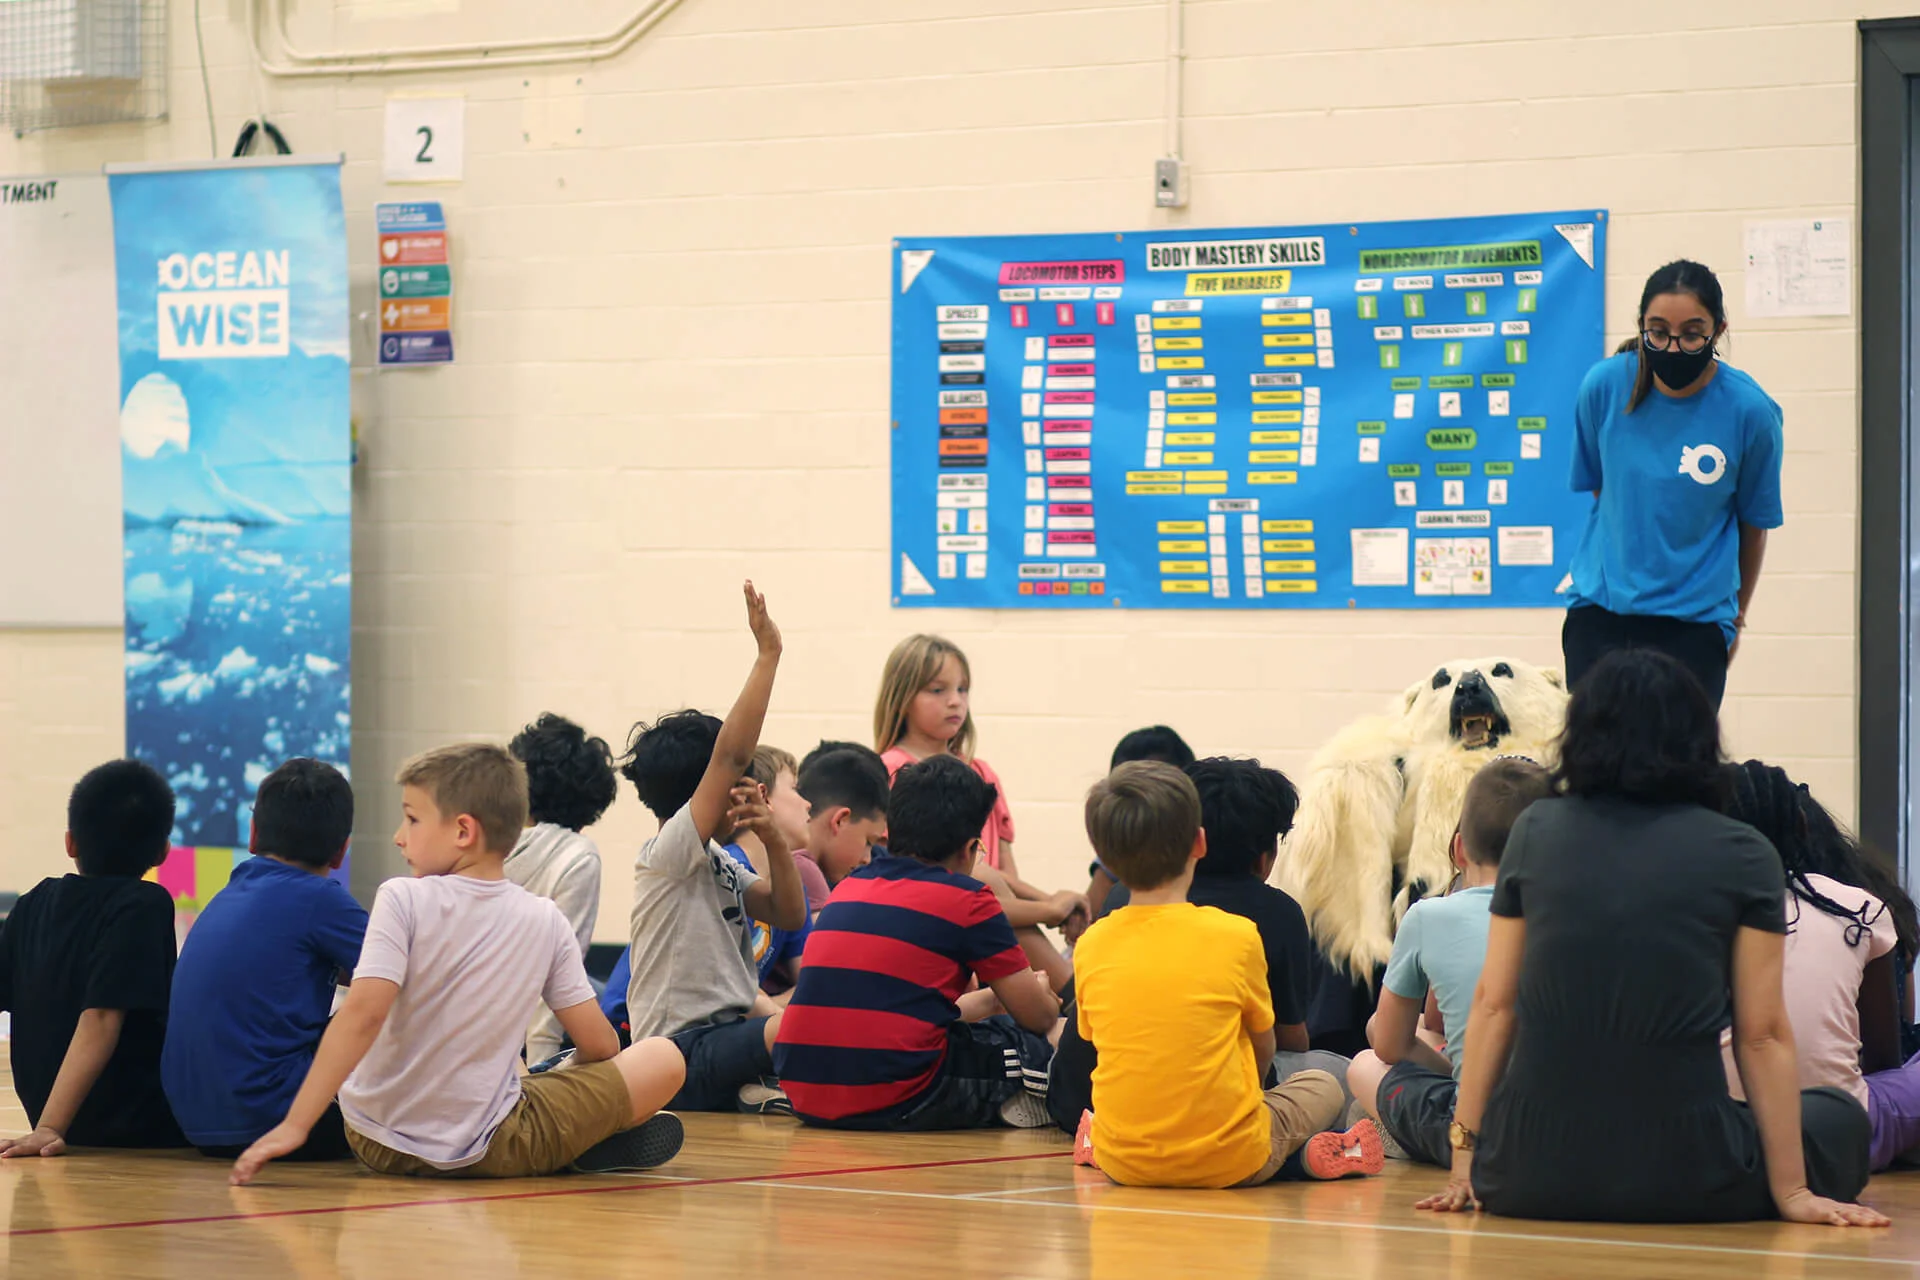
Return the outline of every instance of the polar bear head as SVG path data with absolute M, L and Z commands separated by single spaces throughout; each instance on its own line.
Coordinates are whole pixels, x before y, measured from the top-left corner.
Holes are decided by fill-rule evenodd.
M 1553 739 L 1564 726 L 1567 698 L 1563 673 L 1512 658 L 1492 657 L 1449 661 L 1409 688 L 1404 695 L 1404 726 L 1412 743 L 1448 743 L 1467 750 L 1497 750 L 1506 738 L 1539 744 Z

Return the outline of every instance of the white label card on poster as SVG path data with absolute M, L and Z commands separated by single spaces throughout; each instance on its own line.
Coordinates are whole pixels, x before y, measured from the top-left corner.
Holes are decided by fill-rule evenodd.
M 425 97 L 421 98 L 388 98 L 386 105 L 383 173 L 386 181 L 396 183 L 453 182 L 463 179 L 465 97 Z
M 1750 318 L 1846 316 L 1851 314 L 1852 223 L 1850 217 L 1746 222 L 1744 229 L 1746 257 L 1746 311 Z

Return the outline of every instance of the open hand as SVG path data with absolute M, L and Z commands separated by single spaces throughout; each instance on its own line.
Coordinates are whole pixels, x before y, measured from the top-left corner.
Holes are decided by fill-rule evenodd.
M 66 1143 L 63 1135 L 50 1128 L 40 1127 L 24 1137 L 15 1139 L 0 1139 L 0 1159 L 35 1156 L 54 1157 L 64 1154 L 66 1150 Z
M 1473 1191 L 1471 1176 L 1473 1153 L 1468 1150 L 1455 1149 L 1448 1184 L 1443 1190 L 1416 1202 L 1415 1209 L 1439 1212 L 1459 1212 L 1479 1209 L 1480 1205 Z
M 1844 1227 L 1886 1227 L 1892 1224 L 1888 1217 L 1866 1206 L 1821 1197 L 1802 1187 L 1779 1200 L 1777 1209 L 1782 1219 L 1789 1222 Z
M 283 1122 L 254 1142 L 237 1160 L 230 1174 L 230 1184 L 237 1186 L 245 1185 L 253 1180 L 269 1161 L 296 1151 L 306 1142 L 309 1133 Z
M 781 632 L 768 613 L 764 596 L 756 591 L 750 579 L 744 585 L 744 592 L 750 629 L 756 641 L 760 655 L 779 654 L 782 648 Z
M 786 841 L 781 835 L 772 814 L 764 785 L 744 778 L 730 793 L 730 806 L 727 817 L 733 830 L 750 830 L 767 849 L 770 855 L 788 851 Z

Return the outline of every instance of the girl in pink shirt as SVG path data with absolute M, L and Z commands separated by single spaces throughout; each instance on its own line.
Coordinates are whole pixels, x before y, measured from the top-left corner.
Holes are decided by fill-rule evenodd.
M 1750 760 L 1731 770 L 1732 800 L 1726 813 L 1766 835 L 1780 856 L 1789 892 L 1783 983 L 1803 1090 L 1825 1087 L 1844 1089 L 1866 1107 L 1872 1126 L 1870 1167 L 1877 1172 L 1920 1144 L 1920 1055 L 1902 1062 L 1899 973 L 1912 965 L 1917 930 L 1915 905 L 1891 876 L 1881 871 L 1811 795 L 1779 769 Z M 1730 1091 L 1740 1099 L 1737 1075 L 1729 1071 Z
M 982 834 L 983 854 L 973 873 L 997 893 L 1033 965 L 1047 973 L 1057 991 L 1071 977 L 1071 965 L 1038 926 L 1060 927 L 1070 940 L 1091 920 L 1085 896 L 1064 891 L 1048 895 L 1020 878 L 1014 858 L 1014 826 L 1004 788 L 992 766 L 974 754 L 975 728 L 970 712 L 971 673 L 965 654 L 951 642 L 933 635 L 911 635 L 897 644 L 884 667 L 874 718 L 875 747 L 888 767 L 890 780 L 902 767 L 931 755 L 951 754 L 962 760 L 1000 793 Z

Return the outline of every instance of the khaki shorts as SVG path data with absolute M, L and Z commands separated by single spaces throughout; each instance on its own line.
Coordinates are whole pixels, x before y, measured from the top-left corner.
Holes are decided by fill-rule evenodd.
M 1328 1072 L 1310 1069 L 1297 1073 L 1263 1094 L 1263 1100 L 1270 1116 L 1270 1151 L 1267 1163 L 1239 1186 L 1259 1185 L 1270 1181 L 1278 1174 L 1288 1158 L 1303 1147 L 1310 1138 L 1329 1129 L 1339 1120 L 1347 1104 L 1342 1084 Z
M 386 1175 L 463 1178 L 507 1178 L 543 1175 L 561 1171 L 589 1147 L 633 1125 L 632 1101 L 622 1073 L 610 1060 L 522 1077 L 520 1098 L 496 1130 L 480 1160 L 457 1169 L 441 1169 L 417 1157 L 388 1148 L 347 1126 L 347 1140 L 355 1155 L 373 1172 Z

